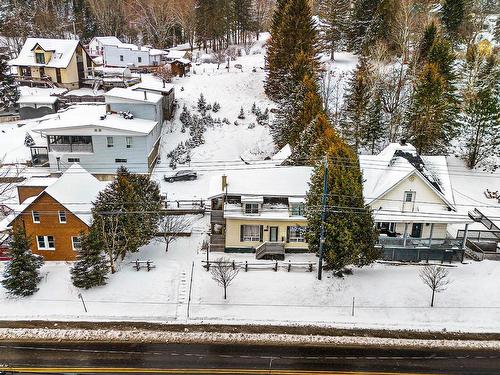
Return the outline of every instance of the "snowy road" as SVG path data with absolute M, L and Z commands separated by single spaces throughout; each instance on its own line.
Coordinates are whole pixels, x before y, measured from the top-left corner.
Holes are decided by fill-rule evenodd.
M 0 363 L 9 364 L 9 368 L 28 372 L 59 373 L 77 372 L 82 373 L 126 373 L 215 374 L 221 373 L 228 374 L 353 374 L 433 374 L 476 375 L 498 374 L 500 352 L 491 352 L 384 349 L 365 347 L 361 348 L 241 345 L 171 344 L 141 344 L 63 343 L 44 344 L 0 343 Z

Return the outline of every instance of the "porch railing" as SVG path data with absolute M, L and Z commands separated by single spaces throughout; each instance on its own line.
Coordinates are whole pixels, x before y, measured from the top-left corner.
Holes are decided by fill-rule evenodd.
M 461 238 L 456 239 L 422 238 L 417 238 L 407 237 L 406 240 L 402 237 L 379 237 L 378 244 L 383 246 L 386 248 L 434 248 L 438 249 L 453 248 L 461 248 L 463 244 L 463 239 Z
M 74 153 L 87 152 L 93 152 L 93 149 L 92 144 L 50 144 L 50 151 L 59 152 L 70 152 Z

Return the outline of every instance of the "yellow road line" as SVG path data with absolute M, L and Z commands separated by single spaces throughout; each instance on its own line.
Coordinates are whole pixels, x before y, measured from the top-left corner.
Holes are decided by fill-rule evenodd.
M 432 375 L 430 374 L 397 373 L 379 372 L 363 372 L 341 371 L 316 371 L 296 370 L 242 369 L 173 369 L 147 368 L 116 368 L 88 367 L 80 368 L 68 367 L 48 368 L 10 367 L 1 367 L 0 370 L 5 371 L 30 372 L 33 373 L 87 373 L 147 373 L 170 374 L 262 374 L 285 375 L 312 375 L 316 374 L 321 375 Z

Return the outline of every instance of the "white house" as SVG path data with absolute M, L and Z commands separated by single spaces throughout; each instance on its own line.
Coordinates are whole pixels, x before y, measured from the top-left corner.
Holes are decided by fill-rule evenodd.
M 47 142 L 47 153 L 51 172 L 66 170 L 72 163 L 78 163 L 91 173 L 104 179 L 114 174 L 119 166 L 125 166 L 133 173 L 149 173 L 154 166 L 158 156 L 162 124 L 164 119 L 163 101 L 166 99 L 161 95 L 144 91 L 136 91 L 129 89 L 115 88 L 105 94 L 105 105 L 81 105 L 73 106 L 64 111 L 41 118 L 33 131 L 45 135 Z
M 123 43 L 116 37 L 114 36 L 105 36 L 101 37 L 95 37 L 89 42 L 88 47 L 89 52 L 93 57 L 102 56 L 104 52 L 104 46 L 107 45 L 119 45 Z

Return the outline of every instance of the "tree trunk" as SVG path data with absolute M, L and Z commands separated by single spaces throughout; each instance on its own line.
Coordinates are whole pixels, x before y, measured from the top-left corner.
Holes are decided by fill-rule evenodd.
M 169 241 L 166 241 L 166 250 L 164 251 L 168 252 L 169 246 Z
M 434 303 L 435 290 L 433 288 L 432 292 L 431 305 L 431 307 L 433 307 Z
M 109 257 L 111 273 L 114 274 L 116 271 L 115 262 L 113 258 L 112 253 L 108 253 Z
M 227 287 L 228 286 L 224 285 L 224 297 L 225 301 L 227 297 Z

